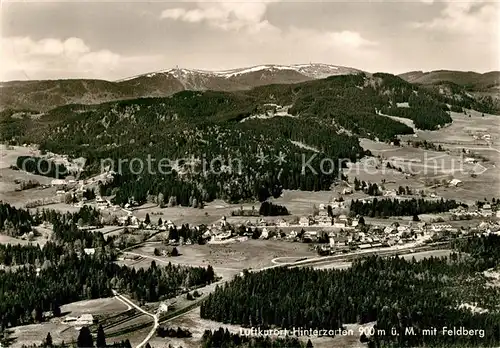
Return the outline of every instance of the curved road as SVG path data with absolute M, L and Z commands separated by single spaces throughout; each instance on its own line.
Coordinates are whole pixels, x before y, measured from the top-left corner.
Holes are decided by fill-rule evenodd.
M 149 316 L 153 318 L 154 322 L 154 324 L 151 330 L 143 341 L 136 346 L 136 348 L 141 348 L 146 345 L 155 333 L 157 328 L 158 328 L 159 322 L 158 315 L 156 314 L 152 314 L 146 311 L 125 297 L 114 290 L 112 290 L 115 297 L 126 305 L 130 307 L 131 306 L 144 314 Z

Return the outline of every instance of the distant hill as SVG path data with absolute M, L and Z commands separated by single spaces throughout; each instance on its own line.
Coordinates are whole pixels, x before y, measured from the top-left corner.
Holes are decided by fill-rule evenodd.
M 500 72 L 498 71 L 483 73 L 443 70 L 429 72 L 415 71 L 405 73 L 398 76 L 411 83 L 417 84 L 422 86 L 437 93 L 457 100 L 472 99 L 488 107 L 482 111 L 500 114 Z
M 358 69 L 325 64 L 299 64 L 295 65 L 265 65 L 222 71 L 207 71 L 179 68 L 145 74 L 116 81 L 81 79 L 72 79 L 29 81 L 13 81 L 0 83 L 0 109 L 26 109 L 44 111 L 66 104 L 96 104 L 109 101 L 147 97 L 165 97 L 184 90 L 202 90 L 229 91 L 248 90 L 254 87 L 270 84 L 280 84 L 297 83 L 331 76 L 358 73 Z
M 485 91 L 492 88 L 496 88 L 500 87 L 500 71 L 494 71 L 481 74 L 482 73 L 471 72 L 444 70 L 438 70 L 429 72 L 415 71 L 404 73 L 398 76 L 409 82 L 424 85 L 433 85 L 445 82 L 450 82 L 472 91 Z

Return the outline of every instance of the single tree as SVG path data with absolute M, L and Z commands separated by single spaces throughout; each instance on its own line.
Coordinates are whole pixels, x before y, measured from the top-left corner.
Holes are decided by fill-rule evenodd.
M 86 348 L 93 347 L 93 340 L 91 332 L 89 328 L 87 327 L 82 327 L 79 332 L 79 335 L 77 339 L 77 347 L 82 348 Z
M 106 347 L 106 342 L 105 333 L 102 324 L 99 324 L 99 325 L 96 338 L 96 347 L 100 348 L 105 347 Z
M 44 343 L 47 347 L 51 347 L 53 344 L 53 342 L 50 332 L 48 332 L 46 337 Z

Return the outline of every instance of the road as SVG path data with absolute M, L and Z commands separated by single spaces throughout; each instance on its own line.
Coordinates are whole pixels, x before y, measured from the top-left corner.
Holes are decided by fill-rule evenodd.
M 151 338 L 152 338 L 156 331 L 158 327 L 159 323 L 158 315 L 157 314 L 153 314 L 146 311 L 125 297 L 114 290 L 113 289 L 113 293 L 115 297 L 126 305 L 130 307 L 130 306 L 143 313 L 144 314 L 149 316 L 153 318 L 154 323 L 152 328 L 144 340 L 137 345 L 136 348 L 141 348 L 146 345 Z
M 149 340 L 153 337 L 159 325 L 159 318 L 158 314 L 153 314 L 148 312 L 144 310 L 122 295 L 113 290 L 115 297 L 129 307 L 131 306 L 136 309 L 145 314 L 153 318 L 154 324 L 152 328 L 144 340 L 135 347 L 137 348 L 141 348 L 147 344 Z M 147 258 L 158 262 L 166 264 L 170 263 L 170 261 L 166 260 L 156 257 L 148 255 L 136 253 L 128 251 L 121 251 L 125 254 Z M 177 318 L 196 309 L 199 306 L 197 306 L 185 312 L 182 312 L 175 316 L 163 322 L 167 322 Z M 217 270 L 225 270 L 241 272 L 241 269 L 232 268 L 214 267 L 214 271 L 217 272 Z M 232 278 L 222 279 L 215 283 L 210 285 L 218 284 L 222 284 L 231 280 Z M 201 301 L 197 302 L 201 305 Z M 215 289 L 215 287 L 212 288 Z

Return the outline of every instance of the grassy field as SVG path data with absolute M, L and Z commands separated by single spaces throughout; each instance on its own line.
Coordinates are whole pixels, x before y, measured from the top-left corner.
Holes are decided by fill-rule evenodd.
M 134 215 L 141 219 L 145 218 L 146 214 L 150 215 L 151 220 L 155 222 L 160 218 L 164 221 L 170 220 L 176 224 L 188 223 L 193 225 L 200 224 L 211 224 L 220 220 L 223 215 L 234 221 L 247 221 L 249 217 L 237 218 L 231 218 L 231 212 L 242 207 L 246 210 L 251 210 L 253 206 L 258 212 L 260 202 L 237 204 L 230 204 L 226 203 L 221 200 L 215 200 L 207 203 L 203 209 L 196 209 L 185 207 L 175 207 L 161 208 L 152 204 L 146 204 L 133 211 Z M 286 206 L 291 214 L 295 216 L 299 216 L 306 215 L 311 213 L 313 204 L 326 204 L 336 195 L 335 191 L 308 192 L 293 190 L 285 190 L 280 198 L 276 199 L 271 199 L 274 203 Z M 274 220 L 275 218 L 268 218 Z
M 76 328 L 70 325 L 61 323 L 64 316 L 73 316 L 77 317 L 85 313 L 89 313 L 96 317 L 100 317 L 112 315 L 127 310 L 127 307 L 119 301 L 113 298 L 105 298 L 101 299 L 81 301 L 61 306 L 62 317 L 49 320 L 51 321 L 38 324 L 20 326 L 9 329 L 12 332 L 10 336 L 13 340 L 11 347 L 16 348 L 26 345 L 41 344 L 49 331 L 55 343 L 59 343 L 64 340 L 66 342 L 71 342 L 77 338 L 78 332 Z
M 205 267 L 211 265 L 218 274 L 224 277 L 230 277 L 244 269 L 257 269 L 273 265 L 272 260 L 279 257 L 313 257 L 317 256 L 316 252 L 310 249 L 309 245 L 302 243 L 295 243 L 282 241 L 260 240 L 248 240 L 244 242 L 237 242 L 225 244 L 211 244 L 201 245 L 179 246 L 178 249 L 181 255 L 176 257 L 172 257 L 154 256 L 153 252 L 155 247 L 160 246 L 160 243 L 156 244 L 150 243 L 137 249 L 131 250 L 133 253 L 146 256 L 140 260 L 128 260 L 116 261 L 121 265 L 126 265 L 134 267 L 149 267 L 153 258 L 158 262 L 178 264 L 190 266 L 201 266 Z
M 412 177 L 406 178 L 402 175 L 395 174 L 389 170 L 373 170 L 373 166 L 359 164 L 355 164 L 350 176 L 358 176 L 361 180 L 379 182 L 384 179 L 395 184 L 386 184 L 386 188 L 392 188 L 400 185 L 415 188 L 425 188 L 424 182 L 432 179 L 445 180 L 456 178 L 462 181 L 462 185 L 458 187 L 439 187 L 433 190 L 438 196 L 450 199 L 455 199 L 470 204 L 478 200 L 500 196 L 500 169 L 498 165 L 500 161 L 500 116 L 486 115 L 482 117 L 480 113 L 467 110 L 471 117 L 458 113 L 452 113 L 453 123 L 437 131 L 423 131 L 417 130 L 416 136 L 402 136 L 403 144 L 408 140 L 425 140 L 442 146 L 447 152 L 438 152 L 405 146 L 398 147 L 362 139 L 361 144 L 364 148 L 371 150 L 374 155 L 379 155 L 386 159 L 393 159 L 396 165 L 417 174 Z M 463 158 L 471 155 L 462 153 L 462 149 L 470 150 L 471 154 L 484 156 L 487 161 L 479 163 L 487 169 L 475 178 L 469 174 L 475 169 L 475 164 L 463 164 Z M 481 139 L 475 139 L 474 136 L 479 137 L 485 134 L 489 134 L 491 139 L 489 142 Z

